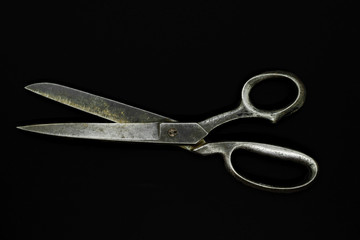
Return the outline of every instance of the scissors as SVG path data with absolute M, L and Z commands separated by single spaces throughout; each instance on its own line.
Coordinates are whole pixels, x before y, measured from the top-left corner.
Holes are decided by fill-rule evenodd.
M 247 185 L 263 190 L 278 192 L 293 192 L 306 188 L 315 178 L 318 171 L 318 166 L 314 159 L 307 155 L 298 151 L 278 146 L 254 142 L 217 142 L 207 143 L 204 139 L 213 129 L 229 121 L 241 118 L 263 118 L 275 123 L 283 117 L 296 111 L 303 105 L 305 98 L 305 89 L 303 83 L 293 74 L 281 71 L 274 71 L 260 74 L 253 77 L 244 84 L 241 95 L 242 101 L 236 109 L 211 117 L 200 122 L 178 122 L 172 119 L 122 103 L 54 83 L 37 83 L 26 86 L 26 89 L 53 100 L 111 121 L 111 123 L 60 123 L 19 126 L 18 129 L 44 134 L 65 137 L 114 141 L 154 143 L 177 145 L 186 150 L 203 155 L 219 154 L 223 156 L 226 169 L 238 180 Z M 232 154 L 236 149 L 241 149 L 255 153 L 301 164 L 307 167 L 308 173 L 303 182 L 293 186 L 281 186 L 255 181 L 241 175 L 234 169 L 231 159 Z M 286 107 L 272 111 L 257 109 L 250 100 L 249 93 L 255 85 L 264 80 L 279 77 L 288 79 L 295 83 L 298 91 L 296 99 Z

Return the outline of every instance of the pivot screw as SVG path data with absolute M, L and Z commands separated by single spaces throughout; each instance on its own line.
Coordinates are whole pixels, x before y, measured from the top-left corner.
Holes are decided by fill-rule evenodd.
M 168 135 L 171 137 L 175 137 L 178 133 L 177 129 L 173 128 L 170 128 L 168 131 Z

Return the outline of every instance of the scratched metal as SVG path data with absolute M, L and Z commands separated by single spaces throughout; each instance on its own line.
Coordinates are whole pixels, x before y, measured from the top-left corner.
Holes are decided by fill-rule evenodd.
M 119 102 L 89 93 L 79 90 L 57 84 L 44 82 L 46 83 L 37 83 L 26 86 L 26 89 L 45 97 L 77 109 L 100 117 L 118 123 L 140 123 L 163 122 L 175 122 L 177 121 L 142 109 L 141 109 Z M 202 139 L 193 145 L 178 145 L 182 148 L 191 151 L 196 147 L 206 144 L 205 140 Z M 30 126 L 17 127 L 24 130 L 30 129 Z
M 171 122 L 175 121 L 166 117 L 134 107 L 102 97 L 64 86 L 51 83 L 36 83 L 26 87 L 26 89 L 43 96 L 56 101 L 75 108 L 111 121 L 121 123 L 135 123 L 139 122 L 143 123 L 156 122 Z
M 245 83 L 242 92 L 242 100 L 240 105 L 237 109 L 211 117 L 199 123 L 178 123 L 174 120 L 143 110 L 84 92 L 55 84 L 47 83 L 34 84 L 27 87 L 30 90 L 44 96 L 65 104 L 118 123 L 112 126 L 121 127 L 123 132 L 126 124 L 130 127 L 123 133 L 117 129 L 108 128 L 101 124 L 90 131 L 94 139 L 99 139 L 99 132 L 107 132 L 103 140 L 108 140 L 108 136 L 111 135 L 111 139 L 118 138 L 123 134 L 124 138 L 141 141 L 154 141 L 154 139 L 159 142 L 175 144 L 181 144 L 180 147 L 204 155 L 219 153 L 224 157 L 226 169 L 238 180 L 250 186 L 264 190 L 279 192 L 291 192 L 301 190 L 308 186 L 315 179 L 318 169 L 316 162 L 310 157 L 297 151 L 281 147 L 266 144 L 249 142 L 229 142 L 207 143 L 202 138 L 206 136 L 209 132 L 218 126 L 232 120 L 240 118 L 266 118 L 274 123 L 283 117 L 296 111 L 303 105 L 305 98 L 305 89 L 303 84 L 295 75 L 285 72 L 268 72 L 255 76 Z M 290 187 L 274 186 L 263 183 L 253 181 L 242 176 L 236 172 L 231 163 L 231 153 L 237 149 L 243 149 L 265 155 L 269 155 L 281 159 L 291 161 L 305 165 L 308 169 L 309 175 L 302 184 Z M 257 108 L 251 103 L 249 94 L 254 85 L 262 81 L 274 77 L 284 77 L 289 79 L 295 83 L 298 89 L 298 95 L 295 101 L 287 107 L 273 111 L 265 111 Z M 69 136 L 74 137 L 73 135 L 81 136 L 83 130 L 77 126 L 74 133 L 68 129 L 58 129 L 57 134 L 64 134 L 67 130 Z M 25 130 L 30 130 L 32 126 L 19 127 Z M 134 135 L 137 131 L 142 131 L 143 136 L 139 135 Z M 130 126 L 137 123 L 140 125 Z
M 113 141 L 134 142 L 162 143 L 171 144 L 196 144 L 208 134 L 201 126 L 196 123 L 160 123 L 154 122 L 156 123 L 65 123 L 43 124 L 23 126 L 18 128 L 27 131 L 49 135 L 64 137 Z M 177 130 L 178 134 L 170 134 L 174 128 Z
M 318 166 L 315 160 L 309 156 L 305 154 L 291 149 L 267 144 L 252 142 L 218 142 L 214 143 L 209 143 L 194 150 L 196 152 L 203 155 L 217 154 L 221 154 L 224 159 L 225 166 L 229 173 L 239 181 L 249 186 L 259 189 L 274 192 L 282 192 L 286 193 L 295 192 L 306 188 L 313 182 L 317 175 L 318 170 Z M 281 186 L 276 186 L 254 181 L 247 178 L 238 173 L 234 168 L 232 163 L 231 156 L 236 149 L 241 149 L 263 155 L 271 156 L 284 161 L 291 161 L 305 166 L 308 170 L 308 174 L 302 183 L 294 186 L 283 187 Z
M 32 132 L 55 136 L 76 138 L 91 139 L 105 140 L 112 141 L 151 141 L 159 139 L 159 128 L 158 123 L 128 123 L 124 124 L 118 123 L 56 123 L 52 124 L 45 124 L 31 125 L 20 127 L 20 129 Z
M 297 111 L 304 103 L 306 95 L 304 84 L 295 75 L 285 72 L 276 71 L 272 72 L 269 72 L 257 75 L 250 79 L 245 83 L 243 87 L 241 96 L 242 100 L 238 108 L 212 117 L 205 120 L 199 123 L 205 130 L 209 132 L 216 127 L 225 123 L 236 119 L 245 118 L 262 118 L 267 119 L 274 123 L 275 123 L 283 117 L 291 114 Z M 250 99 L 250 92 L 254 86 L 260 82 L 275 77 L 281 77 L 286 78 L 294 82 L 297 88 L 298 92 L 297 96 L 293 103 L 290 104 L 286 107 L 281 109 L 269 111 L 256 108 L 252 103 Z

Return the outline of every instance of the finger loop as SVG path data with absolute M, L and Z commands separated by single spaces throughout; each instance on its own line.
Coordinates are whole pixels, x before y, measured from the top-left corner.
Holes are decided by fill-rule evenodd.
M 281 147 L 265 144 L 257 143 L 253 143 L 245 142 L 247 143 L 236 144 L 230 151 L 230 152 L 224 155 L 225 161 L 225 165 L 229 172 L 238 180 L 249 186 L 260 189 L 273 192 L 293 192 L 301 190 L 309 186 L 310 183 L 314 180 L 316 176 L 318 171 L 318 167 L 316 162 L 310 157 L 300 152 L 293 150 Z M 254 181 L 247 178 L 238 173 L 234 168 L 231 161 L 231 157 L 234 150 L 239 148 L 243 149 L 263 155 L 273 156 L 282 160 L 287 160 L 302 164 L 308 168 L 308 174 L 303 183 L 293 186 L 287 187 L 277 186 L 259 182 Z
M 259 117 L 268 119 L 273 122 L 277 122 L 281 118 L 286 115 L 292 114 L 300 108 L 303 104 L 305 100 L 306 91 L 304 85 L 297 76 L 291 73 L 280 71 L 275 71 L 273 72 L 268 72 L 255 76 L 247 81 L 244 86 L 242 90 L 242 100 L 241 107 L 245 108 L 248 112 L 252 113 L 255 117 Z M 284 77 L 294 82 L 298 90 L 297 96 L 294 102 L 288 106 L 284 108 L 273 111 L 264 110 L 256 108 L 252 103 L 250 99 L 250 92 L 254 86 L 260 82 L 275 77 Z

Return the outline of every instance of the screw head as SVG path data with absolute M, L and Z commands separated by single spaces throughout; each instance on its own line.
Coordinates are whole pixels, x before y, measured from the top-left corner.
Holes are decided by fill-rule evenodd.
M 168 135 L 171 137 L 175 137 L 178 133 L 177 129 L 173 128 L 170 128 L 168 131 Z

